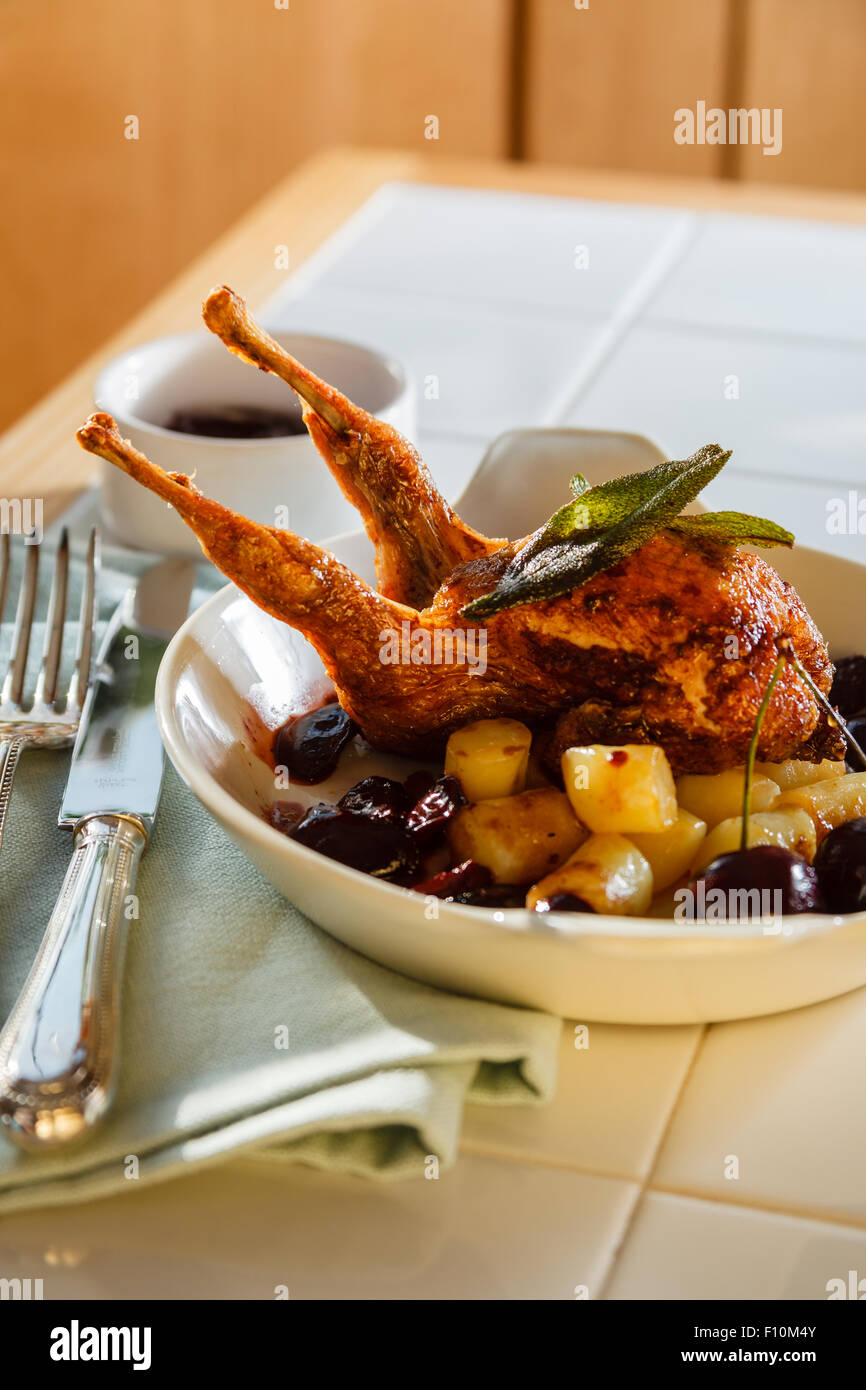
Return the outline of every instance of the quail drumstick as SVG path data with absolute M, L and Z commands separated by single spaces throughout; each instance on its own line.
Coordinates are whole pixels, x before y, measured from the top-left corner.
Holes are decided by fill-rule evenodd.
M 283 379 L 302 400 L 305 426 L 346 497 L 358 510 L 375 549 L 379 590 L 387 596 L 420 608 L 432 598 L 443 578 L 461 562 L 501 547 L 502 541 L 485 538 L 462 521 L 440 495 L 417 451 L 398 431 L 363 410 L 300 364 L 253 320 L 243 299 L 226 285 L 211 290 L 202 306 L 203 322 L 235 355 Z

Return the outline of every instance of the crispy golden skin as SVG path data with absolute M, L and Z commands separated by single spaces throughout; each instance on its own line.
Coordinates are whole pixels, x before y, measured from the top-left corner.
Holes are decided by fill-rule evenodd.
M 253 324 L 239 298 L 222 286 L 205 301 L 205 320 L 236 353 L 281 376 L 305 399 L 307 427 L 376 541 L 380 592 L 375 592 L 321 548 L 290 532 L 259 525 L 202 496 L 186 476 L 162 472 L 121 437 L 111 416 L 94 414 L 76 436 L 83 447 L 107 459 L 171 504 L 196 534 L 206 555 L 261 607 L 301 631 L 314 644 L 337 688 L 340 701 L 374 747 L 425 757 L 434 756 L 453 730 L 474 719 L 505 715 L 544 729 L 549 767 L 556 773 L 562 748 L 581 742 L 654 742 L 664 747 L 675 771 L 717 771 L 743 763 L 759 706 L 777 658 L 775 637 L 789 635 L 800 660 L 823 691 L 829 691 L 833 670 L 824 642 L 795 591 L 762 559 L 743 550 L 663 531 L 630 557 L 570 594 L 498 613 L 481 629 L 459 616 L 465 603 L 491 590 L 521 543 L 489 539 L 465 526 L 441 498 L 416 453 L 396 432 L 365 414 L 290 358 Z M 758 752 L 763 759 L 841 757 L 843 744 L 795 673 L 787 667 L 779 678 L 763 725 Z M 455 633 L 469 639 L 470 660 L 447 661 Z M 426 661 L 424 643 L 435 653 L 437 633 L 445 660 Z M 396 642 L 403 659 L 382 659 Z

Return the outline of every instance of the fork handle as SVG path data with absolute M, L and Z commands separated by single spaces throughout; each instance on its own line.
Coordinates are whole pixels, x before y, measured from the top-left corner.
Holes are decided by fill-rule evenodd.
M 23 740 L 12 738 L 0 740 L 0 848 L 2 848 L 2 841 L 12 789 L 13 782 L 19 758 L 24 745 Z
M 120 987 L 127 932 L 128 903 L 148 834 L 137 817 L 111 813 L 86 816 L 74 828 L 74 853 L 37 957 L 0 1038 L 0 1122 L 8 1134 L 27 1149 L 55 1148 L 87 1134 L 110 1106 L 117 1075 Z

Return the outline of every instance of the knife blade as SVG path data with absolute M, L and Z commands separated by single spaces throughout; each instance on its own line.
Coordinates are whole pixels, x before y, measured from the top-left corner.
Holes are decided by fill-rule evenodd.
M 87 694 L 58 821 L 58 825 L 72 827 L 86 815 L 111 810 L 137 816 L 149 831 L 156 813 L 164 769 L 164 758 L 153 701 L 156 674 L 168 642 L 186 617 L 196 567 L 190 559 L 169 559 L 151 567 L 123 597 L 106 630 L 97 659 L 95 678 Z
M 99 649 L 94 677 L 86 698 L 57 824 L 73 829 L 73 854 L 40 950 L 0 1038 L 0 1121 L 12 1139 L 28 1148 L 53 1148 L 84 1136 L 109 1108 L 117 1079 L 120 988 L 127 933 L 138 917 L 135 878 L 157 814 L 165 762 L 154 706 L 155 675 L 169 641 L 186 616 L 195 573 L 194 561 L 175 557 L 151 567 L 124 596 L 109 623 Z

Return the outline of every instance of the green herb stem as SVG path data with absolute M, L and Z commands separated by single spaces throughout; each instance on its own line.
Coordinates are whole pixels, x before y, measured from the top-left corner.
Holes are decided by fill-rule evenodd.
M 845 721 L 834 708 L 797 657 L 790 639 L 784 636 L 776 638 L 776 646 L 784 660 L 789 661 L 797 674 L 804 682 L 818 703 L 829 716 L 833 724 L 840 728 L 849 745 L 853 748 L 866 769 L 866 754 L 849 729 Z

